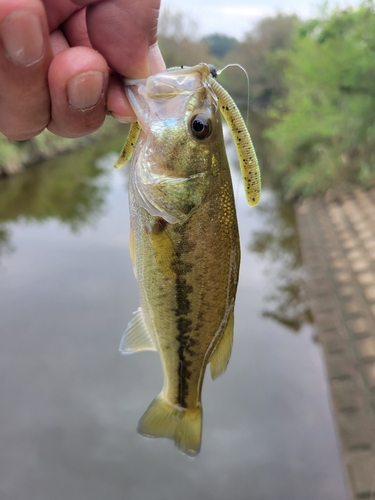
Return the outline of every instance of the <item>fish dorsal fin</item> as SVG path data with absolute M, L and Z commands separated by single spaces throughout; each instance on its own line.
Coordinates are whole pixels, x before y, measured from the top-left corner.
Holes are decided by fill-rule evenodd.
M 125 165 L 131 158 L 137 141 L 140 134 L 141 129 L 138 123 L 139 122 L 135 122 L 131 125 L 127 139 L 118 159 L 115 165 L 115 168 L 118 169 Z
M 233 100 L 226 90 L 216 81 L 210 77 L 210 84 L 218 99 L 220 110 L 226 121 L 229 127 L 233 137 L 237 151 L 247 200 L 250 206 L 254 206 L 258 204 L 260 198 L 261 184 L 261 179 L 258 161 L 250 136 L 245 123 L 238 108 Z
M 119 349 L 122 354 L 130 354 L 134 352 L 142 351 L 147 350 L 157 350 L 147 330 L 143 317 L 141 307 L 134 314 L 133 319 L 129 323 L 125 331 L 121 340 Z
M 210 370 L 212 379 L 214 380 L 224 372 L 228 364 L 231 354 L 233 339 L 234 317 L 234 313 L 232 309 L 229 317 L 228 322 L 225 329 L 223 334 L 216 348 L 213 352 L 210 359 Z

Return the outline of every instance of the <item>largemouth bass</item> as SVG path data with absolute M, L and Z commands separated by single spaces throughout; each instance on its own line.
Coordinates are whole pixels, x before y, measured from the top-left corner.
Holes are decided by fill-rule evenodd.
M 144 436 L 172 438 L 183 453 L 193 456 L 200 451 L 202 426 L 201 391 L 207 363 L 214 379 L 224 372 L 230 357 L 233 337 L 234 309 L 240 262 L 240 246 L 231 177 L 225 149 L 220 112 L 227 120 L 235 139 L 248 201 L 256 206 L 260 193 L 260 176 L 255 153 L 246 127 L 234 102 L 213 77 L 214 68 L 202 63 L 190 68 L 178 68 L 139 80 L 125 80 L 125 91 L 137 117 L 116 166 L 121 167 L 131 156 L 129 194 L 131 225 L 131 256 L 139 290 L 141 307 L 127 327 L 120 346 L 121 353 L 129 353 L 144 350 L 157 350 L 160 356 L 164 377 L 164 385 L 160 394 L 151 404 L 139 422 L 138 431 Z

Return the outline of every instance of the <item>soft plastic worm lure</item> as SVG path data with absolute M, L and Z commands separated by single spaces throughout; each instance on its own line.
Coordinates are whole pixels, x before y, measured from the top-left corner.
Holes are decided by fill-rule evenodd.
M 257 158 L 251 138 L 245 123 L 239 110 L 232 98 L 224 88 L 215 80 L 211 77 L 210 82 L 212 90 L 217 96 L 221 112 L 229 127 L 233 137 L 237 151 L 248 204 L 254 206 L 258 204 L 260 198 L 261 184 L 260 172 Z
M 127 139 L 118 159 L 115 165 L 115 168 L 118 169 L 125 165 L 131 158 L 137 141 L 140 134 L 141 129 L 137 121 L 131 124 L 131 125 Z

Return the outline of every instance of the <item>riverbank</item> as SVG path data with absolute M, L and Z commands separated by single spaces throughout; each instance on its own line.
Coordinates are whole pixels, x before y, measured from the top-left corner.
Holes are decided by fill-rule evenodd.
M 115 133 L 119 132 L 121 125 L 111 118 L 109 116 L 100 129 L 93 133 L 80 138 L 70 139 L 57 136 L 46 130 L 38 136 L 29 140 L 20 142 L 12 141 L 8 140 L 4 135 L 0 134 L 0 178 L 18 174 L 22 172 L 27 167 L 37 162 L 55 157 L 56 155 L 75 150 L 85 147 L 92 143 L 103 139 Z
M 307 286 L 318 336 L 324 355 L 334 414 L 343 457 L 346 466 L 353 499 L 375 498 L 375 302 L 375 191 L 357 191 L 334 198 L 308 199 L 295 205 Z

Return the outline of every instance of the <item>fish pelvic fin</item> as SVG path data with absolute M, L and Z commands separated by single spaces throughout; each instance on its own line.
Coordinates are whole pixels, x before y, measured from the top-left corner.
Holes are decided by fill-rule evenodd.
M 159 267 L 163 273 L 168 279 L 172 280 L 176 280 L 176 272 L 171 268 L 171 263 L 176 257 L 176 252 L 171 239 L 165 230 L 161 230 L 160 232 L 150 232 L 149 236 L 152 248 L 153 249 L 155 258 Z
M 129 323 L 125 331 L 121 340 L 119 349 L 122 354 L 130 354 L 134 352 L 142 351 L 147 350 L 157 350 L 149 334 L 143 318 L 142 311 L 141 307 L 134 313 L 133 319 Z
M 218 344 L 212 354 L 210 360 L 210 370 L 212 379 L 214 380 L 221 375 L 225 371 L 229 361 L 231 354 L 232 347 L 233 341 L 234 317 L 234 311 L 232 310 L 229 316 L 227 324 L 220 340 Z
M 191 409 L 181 408 L 170 403 L 160 393 L 152 402 L 147 410 L 141 418 L 138 425 L 138 432 L 145 437 L 156 438 L 168 438 L 173 440 L 180 451 L 189 456 L 193 457 L 199 453 L 201 444 L 202 426 L 202 410 L 201 406 Z

